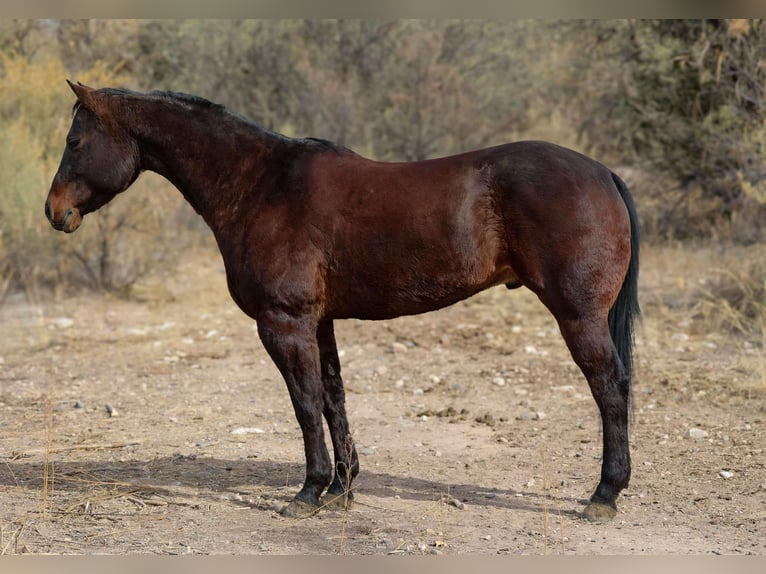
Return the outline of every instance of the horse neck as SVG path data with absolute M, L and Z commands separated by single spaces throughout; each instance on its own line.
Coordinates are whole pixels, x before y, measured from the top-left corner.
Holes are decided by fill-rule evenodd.
M 168 102 L 163 110 L 155 105 L 145 111 L 141 127 L 135 134 L 139 143 L 143 168 L 157 173 L 171 182 L 214 231 L 231 223 L 243 194 L 252 190 L 263 175 L 272 156 L 287 146 L 289 139 L 270 132 L 221 109 L 203 109 L 187 108 Z

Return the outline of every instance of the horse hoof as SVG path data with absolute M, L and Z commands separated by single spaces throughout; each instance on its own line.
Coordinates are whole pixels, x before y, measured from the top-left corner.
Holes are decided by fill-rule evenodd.
M 615 517 L 617 510 L 611 506 L 604 504 L 595 502 L 591 502 L 584 510 L 583 515 L 590 522 L 602 523 L 610 521 Z
M 353 498 L 345 495 L 344 493 L 338 495 L 327 493 L 321 500 L 321 507 L 325 509 L 337 511 L 346 511 L 350 509 L 353 502 Z
M 319 511 L 320 507 L 302 500 L 294 499 L 280 510 L 280 514 L 285 517 L 300 519 L 309 517 L 315 514 Z

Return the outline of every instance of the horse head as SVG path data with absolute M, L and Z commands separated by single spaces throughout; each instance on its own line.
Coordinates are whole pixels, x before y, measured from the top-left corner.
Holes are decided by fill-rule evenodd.
M 66 138 L 66 144 L 61 161 L 45 202 L 45 213 L 52 226 L 58 230 L 71 233 L 79 227 L 85 214 L 100 208 L 133 183 L 140 173 L 140 156 L 137 142 L 121 125 L 118 119 L 122 104 L 118 96 L 80 84 L 74 84 L 66 80 L 78 99 L 73 109 L 72 123 Z

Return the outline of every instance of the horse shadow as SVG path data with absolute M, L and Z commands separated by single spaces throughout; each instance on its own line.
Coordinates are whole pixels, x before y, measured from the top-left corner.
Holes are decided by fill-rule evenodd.
M 287 502 L 299 486 L 305 470 L 302 464 L 253 459 L 232 460 L 203 456 L 177 454 L 148 460 L 90 461 L 59 459 L 55 461 L 52 481 L 43 461 L 7 460 L 0 465 L 0 491 L 14 487 L 40 491 L 47 480 L 58 494 L 85 495 L 93 485 L 128 492 L 155 493 L 166 496 L 189 497 L 188 489 L 192 489 L 194 499 L 219 501 L 225 493 L 259 493 L 269 498 Z M 362 469 L 354 484 L 357 504 L 366 505 L 367 496 L 378 498 L 375 507 L 395 498 L 425 502 L 447 499 L 461 502 L 468 507 L 491 507 L 538 513 L 550 512 L 552 499 L 544 493 L 484 486 L 473 484 L 461 484 Z M 556 500 L 567 507 L 588 502 L 574 497 L 557 496 Z M 580 514 L 573 509 L 557 508 L 556 513 L 577 518 Z

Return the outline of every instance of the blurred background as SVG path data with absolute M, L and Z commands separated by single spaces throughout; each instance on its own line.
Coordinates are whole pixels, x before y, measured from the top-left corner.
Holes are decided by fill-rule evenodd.
M 65 78 L 91 85 L 189 92 L 223 104 L 266 127 L 293 136 L 328 138 L 378 160 L 421 160 L 520 139 L 547 139 L 591 155 L 622 176 L 632 189 L 642 219 L 644 245 L 762 246 L 766 218 L 766 111 L 763 94 L 766 83 L 766 23 L 759 20 L 437 21 L 309 20 L 0 20 L 0 182 L 0 303 L 12 293 L 33 293 L 36 300 L 58 298 L 86 289 L 129 295 L 133 284 L 158 269 L 168 270 L 191 249 L 215 249 L 211 234 L 171 185 L 153 174 L 144 174 L 129 193 L 119 196 L 73 236 L 53 232 L 43 214 L 43 203 L 63 149 L 74 100 Z M 721 290 L 733 290 L 731 305 L 764 307 L 765 265 L 758 256 L 741 262 Z

